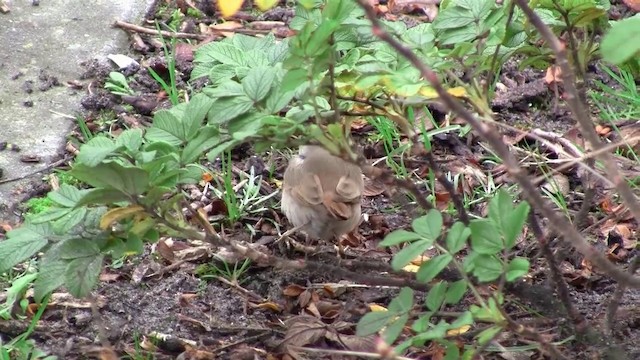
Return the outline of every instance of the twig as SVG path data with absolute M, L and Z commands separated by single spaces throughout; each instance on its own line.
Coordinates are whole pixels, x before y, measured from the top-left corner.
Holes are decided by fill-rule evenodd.
M 113 25 L 113 26 L 121 28 L 125 30 L 152 35 L 158 35 L 163 37 L 191 39 L 203 40 L 213 37 L 210 35 L 204 35 L 188 33 L 177 32 L 163 31 L 158 32 L 157 30 L 151 29 L 118 20 L 116 20 Z
M 606 317 L 605 330 L 608 336 L 613 336 L 613 332 L 615 331 L 616 313 L 623 295 L 627 287 L 623 284 L 619 284 L 611 298 L 611 299 L 607 307 Z M 632 275 L 635 273 L 640 266 L 640 255 L 636 255 L 632 261 L 628 268 L 628 272 Z
M 365 352 L 360 351 L 340 350 L 323 349 L 317 348 L 303 347 L 291 345 L 286 346 L 292 350 L 316 353 L 334 355 L 341 355 L 351 357 L 360 358 L 377 359 L 400 360 L 413 360 L 413 359 L 397 355 L 391 354 L 384 354 Z
M 515 1 L 532 24 L 539 32 L 554 52 L 556 56 L 556 61 L 561 70 L 561 74 L 565 90 L 564 98 L 580 128 L 582 135 L 593 150 L 597 151 L 601 149 L 604 145 L 599 139 L 590 116 L 577 88 L 574 72 L 566 56 L 566 48 L 553 33 L 549 27 L 542 22 L 542 21 L 528 5 L 527 0 L 515 0 Z M 618 192 L 629 208 L 636 221 L 640 222 L 640 204 L 622 175 L 621 174 L 611 154 L 607 152 L 598 153 L 597 159 L 602 162 L 609 176 Z M 640 282 L 636 286 L 640 286 Z
M 366 0 L 358 0 L 359 5 L 365 10 L 365 14 L 372 24 L 372 30 L 374 34 L 393 48 L 402 56 L 409 60 L 420 72 L 423 78 L 427 80 L 438 94 L 444 105 L 462 118 L 478 132 L 492 147 L 503 160 L 508 171 L 520 184 L 523 196 L 548 219 L 551 226 L 568 242 L 595 265 L 618 282 L 627 284 L 640 289 L 640 279 L 630 275 L 613 264 L 603 255 L 594 249 L 566 219 L 555 211 L 542 196 L 536 187 L 532 184 L 528 175 L 523 169 L 518 166 L 518 162 L 503 142 L 498 132 L 492 127 L 480 121 L 459 102 L 444 89 L 438 79 L 437 74 L 424 64 L 410 49 L 403 45 L 384 30 L 376 16 L 375 12 Z M 610 172 L 614 177 L 614 183 L 624 186 L 618 172 Z M 525 7 L 524 0 L 516 0 Z M 640 215 L 640 210 L 637 205 L 635 209 Z M 631 195 L 630 191 L 625 195 Z M 612 164 L 605 164 L 609 167 Z
M 41 169 L 16 177 L 8 179 L 0 180 L 0 184 L 3 184 L 12 182 L 22 180 L 29 177 L 46 171 L 56 167 L 70 160 L 71 158 L 72 157 L 68 156 L 61 159 L 48 165 Z
M 529 215 L 529 223 L 534 234 L 539 244 L 542 253 L 549 265 L 549 273 L 550 277 L 554 283 L 560 299 L 573 322 L 576 332 L 583 333 L 588 329 L 588 324 L 580 312 L 576 310 L 571 299 L 567 285 L 562 276 L 558 265 L 549 245 L 548 239 L 544 234 L 536 216 L 532 211 Z

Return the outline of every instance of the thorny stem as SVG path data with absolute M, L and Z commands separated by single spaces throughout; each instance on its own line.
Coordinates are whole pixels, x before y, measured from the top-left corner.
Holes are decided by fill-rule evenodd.
M 606 317 L 605 330 L 608 336 L 612 336 L 615 330 L 616 314 L 617 310 L 623 295 L 626 289 L 626 286 L 622 284 L 619 284 L 611 298 L 610 302 L 607 308 Z M 632 275 L 635 273 L 640 266 L 640 255 L 636 255 L 632 261 L 627 271 Z
M 436 74 L 429 68 L 408 48 L 404 46 L 383 29 L 374 11 L 366 0 L 358 0 L 359 5 L 365 10 L 366 15 L 372 23 L 372 33 L 395 49 L 399 54 L 409 60 L 437 92 L 444 105 L 457 114 L 473 127 L 494 149 L 503 160 L 508 171 L 517 181 L 521 186 L 523 196 L 549 220 L 551 226 L 567 241 L 588 259 L 615 280 L 640 289 L 640 278 L 632 276 L 612 264 L 608 259 L 591 247 L 574 227 L 563 217 L 556 213 L 531 182 L 528 175 L 518 166 L 518 162 L 503 142 L 498 132 L 492 127 L 480 121 L 442 87 Z M 633 195 L 624 182 L 613 161 L 608 155 L 603 160 L 608 167 L 612 167 L 611 173 L 614 178 L 614 183 L 624 190 L 624 199 L 633 199 Z M 572 89 L 572 94 L 577 94 L 573 81 L 573 76 L 567 77 L 571 72 L 565 57 L 563 67 L 564 82 L 568 89 Z M 525 0 L 516 0 L 520 7 L 527 8 L 530 16 L 534 16 L 538 23 L 544 26 L 539 19 L 527 6 Z M 599 142 L 592 126 L 586 138 L 595 145 Z M 586 114 L 583 108 L 572 109 L 574 114 L 588 123 L 588 117 L 580 116 Z M 640 214 L 640 206 L 635 200 L 632 208 L 633 214 Z M 567 101 L 574 105 L 579 104 L 574 95 L 567 95 Z M 545 28 L 551 37 L 556 40 L 545 25 Z M 590 129 L 584 123 L 585 131 Z
M 576 80 L 573 70 L 568 61 L 566 55 L 566 48 L 552 32 L 550 28 L 541 21 L 541 20 L 527 4 L 527 0 L 515 0 L 518 5 L 523 11 L 525 15 L 540 33 L 549 45 L 556 55 L 557 63 L 560 67 L 562 71 L 562 77 L 565 90 L 564 98 L 580 128 L 582 134 L 590 145 L 592 150 L 598 154 L 597 159 L 603 163 L 618 192 L 629 208 L 636 221 L 640 222 L 640 204 L 618 169 L 614 158 L 609 152 L 597 152 L 605 146 L 599 139 L 587 110 L 587 106 L 584 103 L 576 86 Z M 640 286 L 640 281 L 637 284 L 633 286 Z
M 588 325 L 585 319 L 580 312 L 575 309 L 572 302 L 567 285 L 562 276 L 558 265 L 549 245 L 548 239 L 543 232 L 539 222 L 534 213 L 530 211 L 529 218 L 529 223 L 539 245 L 542 253 L 548 263 L 550 276 L 556 287 L 561 301 L 572 320 L 575 328 L 578 333 L 584 333 Z

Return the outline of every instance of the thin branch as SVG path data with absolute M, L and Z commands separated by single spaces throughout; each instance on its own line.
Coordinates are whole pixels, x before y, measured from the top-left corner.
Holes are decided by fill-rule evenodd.
M 423 78 L 427 80 L 438 94 L 445 105 L 469 124 L 492 146 L 498 155 L 502 158 L 509 173 L 517 180 L 521 187 L 523 196 L 548 219 L 550 224 L 562 237 L 601 270 L 618 282 L 627 284 L 640 289 L 640 279 L 630 275 L 613 264 L 603 255 L 594 249 L 567 220 L 556 212 L 540 194 L 538 190 L 531 182 L 527 173 L 519 167 L 518 162 L 503 142 L 498 132 L 492 127 L 480 121 L 459 102 L 445 90 L 438 79 L 437 74 L 424 64 L 410 49 L 403 45 L 384 30 L 373 9 L 366 0 L 358 0 L 359 5 L 364 9 L 367 17 L 372 22 L 372 33 L 395 49 L 399 54 L 409 60 L 415 68 L 419 70 Z M 611 175 L 617 176 L 615 183 L 619 184 L 622 179 L 617 171 Z M 640 206 L 636 203 L 637 211 L 640 215 Z M 524 5 L 524 0 L 515 0 Z M 570 79 L 564 79 L 566 83 Z M 611 162 L 606 166 L 612 166 Z

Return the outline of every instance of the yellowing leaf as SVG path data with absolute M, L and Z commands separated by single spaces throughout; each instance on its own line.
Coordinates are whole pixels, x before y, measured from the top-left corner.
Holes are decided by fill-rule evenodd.
M 439 97 L 438 93 L 431 87 L 429 86 L 424 86 L 420 88 L 419 92 L 420 94 L 428 99 L 434 99 Z
M 448 93 L 453 96 L 458 98 L 467 96 L 467 93 L 464 87 L 453 87 L 455 88 L 448 89 L 447 92 Z
M 411 264 L 415 265 L 419 265 L 418 266 L 427 261 L 430 260 L 430 257 L 425 255 L 420 255 L 411 261 Z
M 419 269 L 419 266 L 414 264 L 409 264 L 402 268 L 404 271 L 417 273 Z
M 105 231 L 111 224 L 122 219 L 128 218 L 139 213 L 144 211 L 144 208 L 138 205 L 132 205 L 127 207 L 121 208 L 117 208 L 110 210 L 102 216 L 100 223 L 100 228 Z
M 270 9 L 276 5 L 279 1 L 277 0 L 255 0 L 255 3 L 257 6 L 261 11 L 265 11 Z
M 220 0 L 216 2 L 223 18 L 229 17 L 237 13 L 237 12 L 241 7 L 243 3 L 243 0 Z
M 375 312 L 388 311 L 385 307 L 375 304 L 369 304 L 369 307 L 370 311 Z
M 472 327 L 469 325 L 465 325 L 457 329 L 452 329 L 447 331 L 447 336 L 455 336 L 466 333 Z

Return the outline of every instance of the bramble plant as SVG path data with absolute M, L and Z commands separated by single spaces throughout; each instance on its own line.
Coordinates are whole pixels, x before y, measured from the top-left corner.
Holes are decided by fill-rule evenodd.
M 492 325 L 476 335 L 477 345 L 481 347 L 504 330 L 504 319 L 500 309 L 504 298 L 499 291 L 486 299 L 476 290 L 473 279 L 479 282 L 492 282 L 502 278 L 507 282 L 513 282 L 527 274 L 529 267 L 529 260 L 519 257 L 514 257 L 511 253 L 522 230 L 531 207 L 524 201 L 514 207 L 512 196 L 500 189 L 489 203 L 489 213 L 487 218 L 473 219 L 468 227 L 460 222 L 454 223 L 446 233 L 442 232 L 443 220 L 441 214 L 435 209 L 411 222 L 413 231 L 397 230 L 387 235 L 379 245 L 385 247 L 406 245 L 393 256 L 391 264 L 394 270 L 400 270 L 429 248 L 435 248 L 439 254 L 421 264 L 416 274 L 416 280 L 429 284 L 446 268 L 452 265 L 461 274 L 461 279 L 454 282 L 442 280 L 434 284 L 427 294 L 423 312 L 414 312 L 414 294 L 412 289 L 404 287 L 390 303 L 387 310 L 367 313 L 358 323 L 357 334 L 363 336 L 380 332 L 386 344 L 394 344 L 404 329 L 409 323 L 415 335 L 405 340 L 394 349 L 398 355 L 411 346 L 423 346 L 427 340 L 438 341 L 446 350 L 446 359 L 473 358 L 475 348 L 468 348 L 461 355 L 457 346 L 446 337 L 453 332 L 466 332 L 465 328 L 479 319 Z M 438 312 L 444 304 L 458 304 L 468 291 L 474 296 L 477 303 L 450 322 L 438 316 Z

